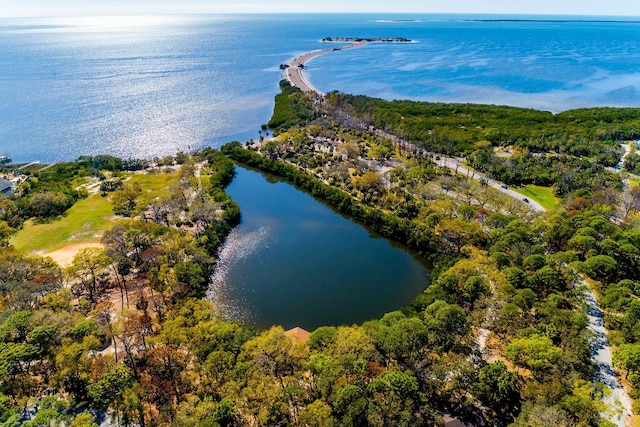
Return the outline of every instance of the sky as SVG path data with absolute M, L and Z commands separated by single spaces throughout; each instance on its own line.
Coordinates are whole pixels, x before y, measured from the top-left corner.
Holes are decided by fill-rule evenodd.
M 243 0 L 47 0 L 0 0 L 0 17 L 63 16 L 144 14 L 205 13 L 334 13 L 350 12 L 373 13 L 456 13 L 571 15 L 624 16 L 640 17 L 640 1 L 634 0 L 405 0 L 399 1 L 379 0 Z

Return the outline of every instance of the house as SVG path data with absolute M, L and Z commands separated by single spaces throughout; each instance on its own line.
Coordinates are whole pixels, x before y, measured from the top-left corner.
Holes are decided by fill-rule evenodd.
M 7 196 L 12 194 L 14 189 L 14 182 L 10 181 L 0 178 L 0 193 L 1 193 Z
M 297 340 L 299 342 L 304 343 L 309 339 L 310 335 L 310 333 L 302 328 L 298 327 L 296 327 L 289 330 L 285 331 L 285 335 L 289 337 L 293 340 Z

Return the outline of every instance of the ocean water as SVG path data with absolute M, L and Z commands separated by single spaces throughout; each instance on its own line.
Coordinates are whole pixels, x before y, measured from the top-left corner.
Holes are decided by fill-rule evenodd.
M 362 48 L 335 52 L 312 59 L 306 66 L 307 78 L 322 92 L 336 90 L 385 98 L 515 105 L 555 111 L 594 106 L 640 106 L 640 19 L 576 21 L 571 18 L 416 15 L 212 15 L 208 16 L 119 17 L 28 19 L 0 19 L 0 154 L 9 153 L 15 161 L 49 161 L 74 159 L 81 155 L 106 153 L 124 157 L 150 158 L 231 141 L 257 138 L 259 127 L 269 119 L 282 74 L 278 65 L 299 54 L 325 47 L 319 40 L 326 36 L 409 37 L 414 44 L 370 44 Z

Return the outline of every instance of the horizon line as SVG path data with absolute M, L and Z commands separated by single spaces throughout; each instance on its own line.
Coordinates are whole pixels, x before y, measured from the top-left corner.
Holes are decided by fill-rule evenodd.
M 64 18 L 124 16 L 195 16 L 218 15 L 404 15 L 457 16 L 525 16 L 578 18 L 575 19 L 467 19 L 471 21 L 554 21 L 560 22 L 581 21 L 603 21 L 599 19 L 584 19 L 589 17 L 596 18 L 615 18 L 611 22 L 623 21 L 627 22 L 640 21 L 640 15 L 626 15 L 583 13 L 565 13 L 551 12 L 547 13 L 533 12 L 419 12 L 376 11 L 372 12 L 356 11 L 303 11 L 262 11 L 258 12 L 248 11 L 164 11 L 111 11 L 103 13 L 98 12 L 75 13 L 71 11 L 66 11 L 59 14 L 28 14 L 0 15 L 0 19 L 17 18 Z M 407 18 L 407 23 L 413 20 Z

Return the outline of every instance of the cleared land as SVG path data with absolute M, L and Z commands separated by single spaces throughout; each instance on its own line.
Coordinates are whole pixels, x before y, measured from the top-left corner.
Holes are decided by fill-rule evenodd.
M 519 188 L 513 190 L 521 194 L 525 197 L 535 201 L 541 205 L 547 210 L 553 209 L 559 205 L 560 201 L 553 193 L 553 190 L 549 187 L 538 186 L 538 185 L 529 184 Z
M 12 238 L 11 243 L 17 250 L 30 252 L 49 253 L 73 245 L 85 243 L 98 243 L 102 235 L 111 225 L 114 215 L 109 197 L 103 197 L 98 193 L 77 202 L 69 209 L 64 217 L 45 224 L 35 224 L 30 221 Z M 128 184 L 138 183 L 152 198 L 168 194 L 168 188 L 178 180 L 178 172 L 149 174 L 132 173 L 126 175 Z

